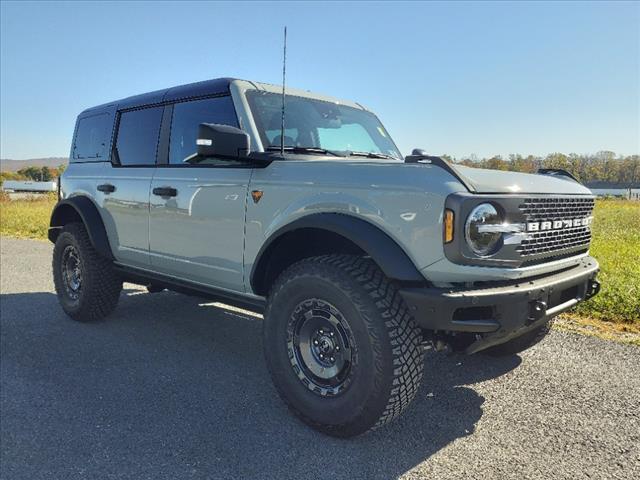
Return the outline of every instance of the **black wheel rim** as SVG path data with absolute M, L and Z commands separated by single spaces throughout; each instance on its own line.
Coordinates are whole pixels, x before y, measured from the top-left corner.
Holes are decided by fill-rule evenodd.
M 71 300 L 77 300 L 80 295 L 82 287 L 82 273 L 80 257 L 76 247 L 72 245 L 67 245 L 62 254 L 61 268 L 62 270 L 62 278 L 66 294 Z
M 356 351 L 352 333 L 348 323 L 339 310 L 328 302 L 318 299 L 308 299 L 298 304 L 290 318 L 287 335 L 287 346 L 292 367 L 301 382 L 312 391 L 321 396 L 336 396 L 346 389 L 350 381 L 352 368 L 354 364 Z

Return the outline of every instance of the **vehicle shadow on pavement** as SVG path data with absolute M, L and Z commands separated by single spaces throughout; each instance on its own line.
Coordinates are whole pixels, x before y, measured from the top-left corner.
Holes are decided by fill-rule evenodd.
M 499 359 L 480 356 L 469 357 L 427 353 L 423 386 L 411 408 L 397 422 L 359 438 L 342 440 L 324 436 L 305 426 L 287 411 L 272 385 L 263 358 L 261 342 L 261 320 L 208 305 L 205 300 L 167 292 L 148 294 L 138 290 L 126 290 L 115 313 L 105 321 L 87 324 L 73 322 L 63 314 L 53 293 L 1 294 L 1 471 L 2 478 L 103 478 L 109 476 L 132 478 L 396 478 L 458 438 L 471 435 L 482 414 L 483 398 L 470 386 L 512 371 L 521 362 L 518 356 Z

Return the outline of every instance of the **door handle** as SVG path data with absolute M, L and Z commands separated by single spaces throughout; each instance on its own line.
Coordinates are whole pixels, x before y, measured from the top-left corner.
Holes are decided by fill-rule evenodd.
M 108 194 L 109 193 L 113 193 L 116 189 L 116 187 L 114 185 L 110 184 L 102 184 L 97 186 L 97 190 Z
M 165 197 L 173 197 L 177 196 L 177 191 L 175 188 L 171 187 L 157 187 L 152 190 L 153 194 L 158 196 Z

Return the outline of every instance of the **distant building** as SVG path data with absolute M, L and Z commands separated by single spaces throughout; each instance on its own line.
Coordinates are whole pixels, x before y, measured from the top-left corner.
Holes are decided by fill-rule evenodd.
M 30 181 L 21 181 L 5 180 L 2 185 L 2 191 L 27 192 L 34 192 L 38 193 L 45 192 L 55 192 L 57 189 L 57 182 L 53 181 L 46 182 Z

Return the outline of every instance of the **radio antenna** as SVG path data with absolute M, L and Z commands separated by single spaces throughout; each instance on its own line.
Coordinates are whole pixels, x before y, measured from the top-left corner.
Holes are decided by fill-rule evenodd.
M 287 34 L 287 28 L 285 25 L 284 30 L 284 37 L 283 60 L 283 65 L 282 98 L 281 133 L 280 138 L 281 142 L 280 151 L 281 155 L 284 156 L 284 148 L 285 126 L 285 92 L 286 70 L 286 56 Z

